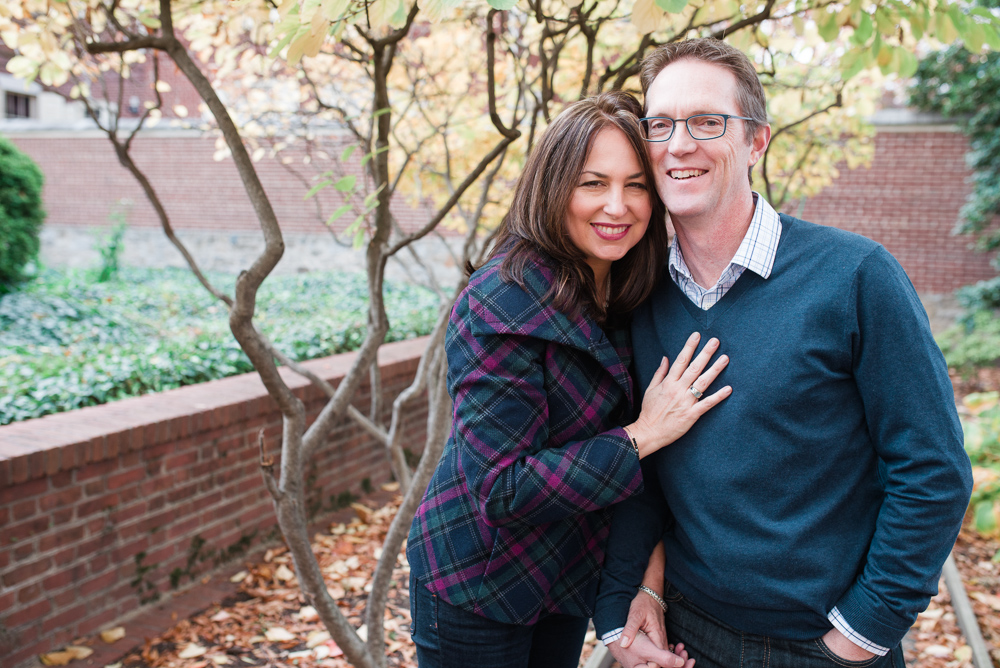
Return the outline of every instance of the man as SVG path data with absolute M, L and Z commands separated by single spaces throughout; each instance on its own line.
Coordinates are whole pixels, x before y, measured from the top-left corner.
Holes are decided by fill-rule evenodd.
M 901 267 L 882 246 L 856 235 L 777 214 L 751 187 L 750 173 L 770 141 L 764 94 L 752 64 L 741 52 L 717 40 L 692 40 L 662 47 L 645 59 L 641 75 L 647 116 L 643 121 L 660 194 L 667 205 L 676 233 L 667 268 L 653 297 L 634 314 L 633 335 L 638 387 L 645 387 L 662 357 L 678 354 L 687 332 L 718 337 L 732 361 L 714 385 L 732 385 L 732 396 L 699 420 L 686 436 L 643 462 L 645 492 L 617 506 L 594 620 L 599 634 L 622 665 L 691 665 L 655 643 L 683 643 L 699 668 L 850 666 L 904 667 L 899 641 L 936 591 L 941 567 L 954 542 L 971 493 L 971 472 L 944 360 L 931 335 L 925 311 Z M 666 639 L 655 614 L 658 602 L 648 591 L 666 598 Z M 691 386 L 696 398 L 715 388 Z

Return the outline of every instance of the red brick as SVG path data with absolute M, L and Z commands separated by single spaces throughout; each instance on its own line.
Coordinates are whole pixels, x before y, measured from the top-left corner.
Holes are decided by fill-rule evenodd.
M 194 451 L 187 452 L 167 457 L 164 462 L 165 466 L 165 470 L 171 470 L 181 468 L 186 468 L 192 465 L 198 461 L 198 453 Z
M 29 542 L 21 543 L 15 545 L 12 551 L 15 561 L 23 561 L 34 554 L 35 554 L 35 546 L 33 541 Z
M 73 486 L 54 492 L 50 492 L 40 498 L 39 505 L 42 511 L 46 512 L 54 508 L 71 504 L 80 499 L 82 495 L 82 489 L 78 486 Z
M 96 512 L 99 512 L 116 505 L 119 501 L 119 495 L 115 493 L 111 493 L 80 504 L 77 506 L 77 517 L 83 518 Z
M 80 595 L 86 598 L 99 591 L 106 589 L 118 580 L 120 573 L 116 570 L 112 570 L 88 580 L 78 585 L 77 588 Z
M 0 505 L 6 505 L 18 500 L 36 496 L 45 492 L 48 488 L 48 481 L 45 479 L 40 479 L 4 488 L 0 488 Z
M 94 478 L 105 476 L 118 468 L 118 461 L 115 459 L 96 462 L 88 464 L 82 467 L 76 471 L 76 478 L 77 482 L 81 482 L 88 481 Z
M 16 616 L 18 626 L 25 626 L 49 613 L 51 609 L 50 601 L 42 600 L 36 603 L 18 610 Z
M 17 601 L 23 604 L 40 598 L 43 592 L 40 583 L 36 583 L 19 589 L 17 596 Z
M 4 529 L 3 536 L 4 541 L 11 544 L 36 534 L 44 532 L 49 528 L 50 520 L 45 517 L 37 517 L 21 523 Z
M 42 632 L 47 634 L 55 629 L 61 629 L 73 625 L 87 614 L 89 603 L 82 603 L 51 617 L 46 619 L 42 626 Z
M 45 558 L 10 570 L 3 574 L 2 579 L 3 585 L 9 588 L 13 588 L 18 586 L 38 575 L 45 572 L 51 567 L 52 563 L 50 558 Z
M 55 549 L 75 543 L 83 538 L 85 529 L 81 526 L 76 526 L 63 529 L 42 538 L 39 543 L 39 552 L 46 553 Z

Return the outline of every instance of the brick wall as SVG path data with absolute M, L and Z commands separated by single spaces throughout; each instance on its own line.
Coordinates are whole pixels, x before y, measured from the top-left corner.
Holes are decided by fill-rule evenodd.
M 948 293 L 961 286 L 995 276 L 997 271 L 990 266 L 990 255 L 968 249 L 971 237 L 951 235 L 971 187 L 968 181 L 971 173 L 965 162 L 968 142 L 962 133 L 943 131 L 895 131 L 879 128 L 875 138 L 875 154 L 871 167 L 849 170 L 842 167 L 838 178 L 818 196 L 808 200 L 801 212 L 786 211 L 807 220 L 856 232 L 880 242 L 898 259 L 919 292 L 934 294 Z
M 12 667 L 108 625 L 139 607 L 143 598 L 172 591 L 171 572 L 183 589 L 220 564 L 220 557 L 238 558 L 242 549 L 274 537 L 274 511 L 260 474 L 256 433 L 263 427 L 270 454 L 280 452 L 281 415 L 254 373 L 0 427 L 0 666 Z M 354 424 L 345 420 L 331 431 L 328 444 L 318 451 L 306 475 L 315 476 L 310 502 L 317 513 L 332 509 L 334 498 L 346 491 L 359 494 L 366 478 L 374 487 L 390 478 L 384 450 Z M 379 359 L 383 375 L 385 406 L 411 382 L 426 339 L 383 345 Z M 414 445 L 423 445 L 427 404 L 414 400 L 406 413 L 405 432 Z M 338 382 L 354 357 L 347 353 L 306 364 L 330 382 Z M 307 407 L 310 422 L 325 403 L 325 396 L 295 376 L 285 375 Z M 367 389 L 361 390 L 356 404 L 367 413 Z
M 40 131 L 12 133 L 9 138 L 39 165 L 45 177 L 43 196 L 48 223 L 89 227 L 110 226 L 110 213 L 121 208 L 118 203 L 127 199 L 127 223 L 131 226 L 160 228 L 160 222 L 135 178 L 119 162 L 109 139 L 97 131 Z M 259 231 L 258 220 L 231 157 L 216 159 L 217 141 L 194 131 L 158 129 L 142 133 L 133 143 L 132 158 L 150 181 L 170 216 L 172 225 L 178 230 Z M 347 140 L 345 135 L 319 136 L 313 149 L 289 149 L 273 159 L 264 154 L 255 166 L 284 232 L 324 235 L 329 231 L 324 222 L 344 201 L 337 191 L 328 187 L 310 200 L 303 199 L 322 173 L 335 169 L 337 174 L 360 174 L 361 151 L 356 151 L 344 166 L 338 160 Z M 392 210 L 406 232 L 417 228 L 429 219 L 428 211 L 407 205 L 400 197 Z M 357 213 L 347 212 L 332 224 L 338 232 L 353 222 Z

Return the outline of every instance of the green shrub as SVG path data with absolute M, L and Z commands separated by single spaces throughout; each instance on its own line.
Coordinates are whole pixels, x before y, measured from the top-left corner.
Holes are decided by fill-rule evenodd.
M 0 425 L 7 423 L 252 371 L 251 365 L 229 331 L 227 312 L 186 270 L 157 270 L 122 267 L 109 282 L 93 283 L 87 271 L 45 272 L 23 290 L 0 298 Z M 361 274 L 327 274 L 272 276 L 259 290 L 256 323 L 280 348 L 299 361 L 357 349 L 364 336 L 367 311 L 366 278 Z M 439 307 L 436 295 L 414 286 L 386 283 L 386 306 L 391 326 L 387 341 L 401 340 L 430 333 Z M 234 278 L 214 274 L 210 280 L 231 293 Z
M 1000 536 L 1000 409 L 998 391 L 965 396 L 964 403 L 970 414 L 962 420 L 965 437 L 965 447 L 971 462 L 978 470 L 974 470 L 975 486 L 970 503 L 972 526 L 981 534 L 987 536 Z M 999 550 L 994 559 L 1000 559 Z
M 42 194 L 43 176 L 36 164 L 10 142 L 0 137 L 0 295 L 10 292 L 15 285 L 31 275 L 31 271 L 39 252 L 39 233 L 45 214 L 42 205 Z
M 937 342 L 944 354 L 948 366 L 962 374 L 967 375 L 984 366 L 995 365 L 1000 358 L 1000 317 L 992 310 L 982 309 L 963 318 L 954 326 L 950 328 L 937 337 Z

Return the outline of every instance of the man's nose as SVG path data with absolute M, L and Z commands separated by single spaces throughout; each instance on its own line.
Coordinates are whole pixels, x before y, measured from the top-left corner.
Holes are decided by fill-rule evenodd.
M 694 151 L 697 146 L 697 142 L 690 134 L 685 124 L 681 123 L 676 126 L 672 136 L 667 142 L 667 147 L 671 155 L 683 155 Z

